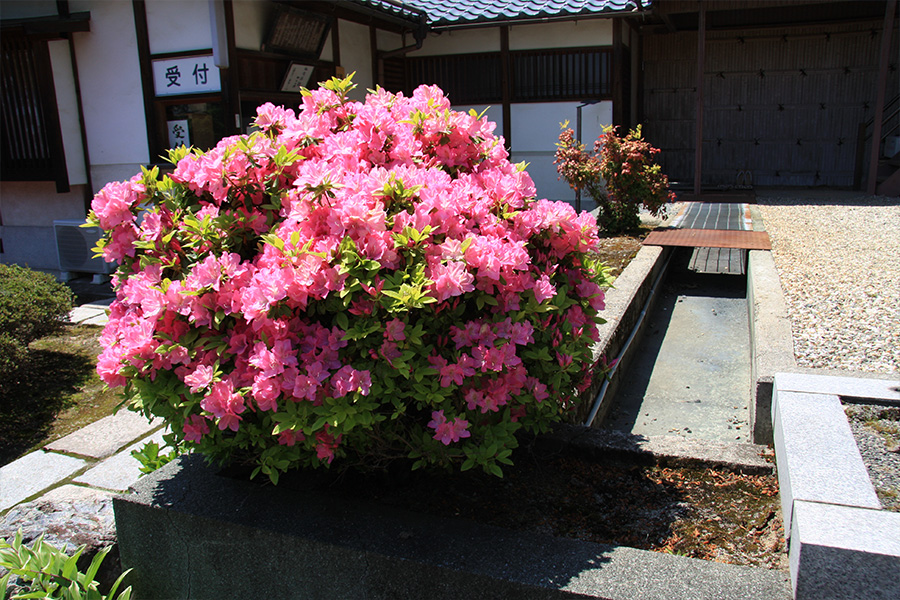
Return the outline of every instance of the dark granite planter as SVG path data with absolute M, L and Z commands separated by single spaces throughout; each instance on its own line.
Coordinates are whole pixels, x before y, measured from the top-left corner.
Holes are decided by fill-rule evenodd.
M 114 504 L 122 564 L 134 570 L 130 579 L 138 598 L 206 598 L 441 599 L 554 598 L 777 599 L 791 598 L 789 575 L 783 572 L 728 565 L 632 549 L 500 529 L 458 519 L 439 518 L 331 496 L 327 493 L 275 487 L 224 477 L 197 456 L 184 456 L 138 482 L 131 493 L 116 498 Z

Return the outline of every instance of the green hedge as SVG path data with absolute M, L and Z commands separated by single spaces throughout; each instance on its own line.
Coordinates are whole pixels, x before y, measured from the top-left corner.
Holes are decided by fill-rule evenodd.
M 49 274 L 14 265 L 0 264 L 0 388 L 11 379 L 26 358 L 28 345 L 35 340 L 56 332 L 62 328 L 73 305 L 73 295 L 70 289 Z

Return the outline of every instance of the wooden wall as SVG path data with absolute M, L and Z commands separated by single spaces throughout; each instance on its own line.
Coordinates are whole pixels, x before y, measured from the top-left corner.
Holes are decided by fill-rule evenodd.
M 751 172 L 754 186 L 813 186 L 852 187 L 859 125 L 874 115 L 882 22 L 873 21 L 835 25 L 716 31 L 707 32 L 704 75 L 703 186 L 726 187 L 737 185 L 739 172 Z M 660 156 L 663 169 L 673 181 L 693 182 L 697 32 L 650 33 L 643 36 L 644 85 L 642 117 L 646 139 L 663 149 Z M 897 34 L 895 30 L 887 101 L 898 94 Z

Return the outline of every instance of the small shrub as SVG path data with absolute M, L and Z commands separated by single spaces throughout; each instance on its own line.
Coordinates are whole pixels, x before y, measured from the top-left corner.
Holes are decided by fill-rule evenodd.
M 640 124 L 623 138 L 616 135 L 616 128 L 611 126 L 604 128 L 604 132 L 595 143 L 593 152 L 587 152 L 584 145 L 574 138 L 574 132 L 563 123 L 558 142 L 555 163 L 561 177 L 565 179 L 573 189 L 586 191 L 599 206 L 598 224 L 606 231 L 613 234 L 635 229 L 640 225 L 639 210 L 641 205 L 656 217 L 665 214 L 665 204 L 675 200 L 675 194 L 668 192 L 668 180 L 651 158 L 660 151 L 642 139 Z
M 162 447 L 154 441 L 148 441 L 138 450 L 132 450 L 131 455 L 142 465 L 139 469 L 142 475 L 149 474 L 161 468 L 176 458 L 182 453 L 180 448 L 171 446 L 167 441 Z M 169 449 L 169 451 L 161 453 L 162 449 Z
M 130 569 L 119 576 L 105 596 L 100 592 L 96 578 L 98 572 L 110 548 L 105 548 L 96 553 L 86 572 L 78 571 L 77 562 L 87 546 L 80 546 L 71 557 L 60 549 L 43 541 L 43 536 L 39 537 L 30 548 L 23 544 L 21 532 L 17 533 L 11 544 L 0 538 L 0 572 L 7 571 L 5 575 L 0 576 L 0 599 L 6 599 L 11 592 L 10 600 L 30 598 L 50 598 L 64 600 L 128 600 L 131 596 L 131 586 L 115 595 Z M 17 584 L 9 584 L 13 577 L 19 579 Z
M 383 468 L 395 460 L 411 460 L 413 468 L 431 464 L 484 469 L 499 476 L 517 443 L 517 431 L 541 432 L 571 409 L 595 373 L 591 350 L 604 302 L 605 272 L 596 255 L 599 244 L 595 219 L 564 204 L 535 199 L 535 186 L 522 165 L 512 165 L 490 122 L 473 113 L 455 112 L 439 88 L 422 86 L 410 98 L 376 89 L 361 104 L 347 99 L 350 78 L 304 93 L 300 113 L 268 104 L 258 108 L 257 133 L 224 139 L 209 152 L 181 148 L 169 152 L 175 171 L 161 178 L 157 168 L 104 188 L 94 199 L 89 220 L 108 232 L 98 247 L 107 259 L 121 263 L 114 280 L 117 298 L 102 336 L 98 372 L 110 387 L 123 386 L 133 409 L 165 418 L 179 445 L 220 462 L 250 462 L 274 481 L 288 468 L 329 466 L 334 461 L 362 468 Z
M 58 282 L 49 274 L 14 265 L 0 264 L 0 389 L 12 379 L 27 356 L 28 345 L 33 341 L 61 330 L 72 307 L 74 296 L 68 287 Z

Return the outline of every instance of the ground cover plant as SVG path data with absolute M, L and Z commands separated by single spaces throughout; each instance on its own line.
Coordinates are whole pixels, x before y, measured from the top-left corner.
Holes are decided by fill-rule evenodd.
M 615 127 L 609 125 L 595 143 L 593 151 L 586 151 L 585 146 L 574 137 L 574 132 L 565 121 L 558 141 L 555 162 L 559 173 L 573 189 L 587 192 L 598 205 L 599 210 L 597 219 L 602 229 L 610 233 L 617 233 L 637 229 L 640 224 L 639 211 L 641 206 L 655 216 L 664 216 L 666 202 L 675 202 L 675 194 L 668 190 L 668 179 L 652 157 L 661 151 L 643 140 L 640 125 L 622 137 L 618 136 Z
M 108 233 L 99 246 L 106 259 L 120 262 L 115 278 L 116 293 L 97 369 L 110 387 L 123 387 L 133 409 L 165 418 L 179 441 L 217 461 L 250 461 L 273 480 L 291 467 L 342 464 L 375 469 L 397 459 L 411 459 L 413 468 L 428 464 L 478 466 L 498 476 L 509 458 L 520 430 L 539 432 L 564 416 L 598 372 L 590 354 L 609 279 L 598 259 L 597 221 L 565 204 L 535 199 L 534 185 L 522 166 L 513 165 L 487 119 L 453 111 L 439 88 L 422 86 L 409 98 L 377 89 L 362 104 L 348 100 L 349 77 L 305 93 L 300 113 L 268 105 L 259 108 L 256 133 L 226 139 L 208 153 L 182 148 L 169 153 L 176 170 L 162 178 L 156 169 L 104 188 L 94 200 L 90 220 Z

